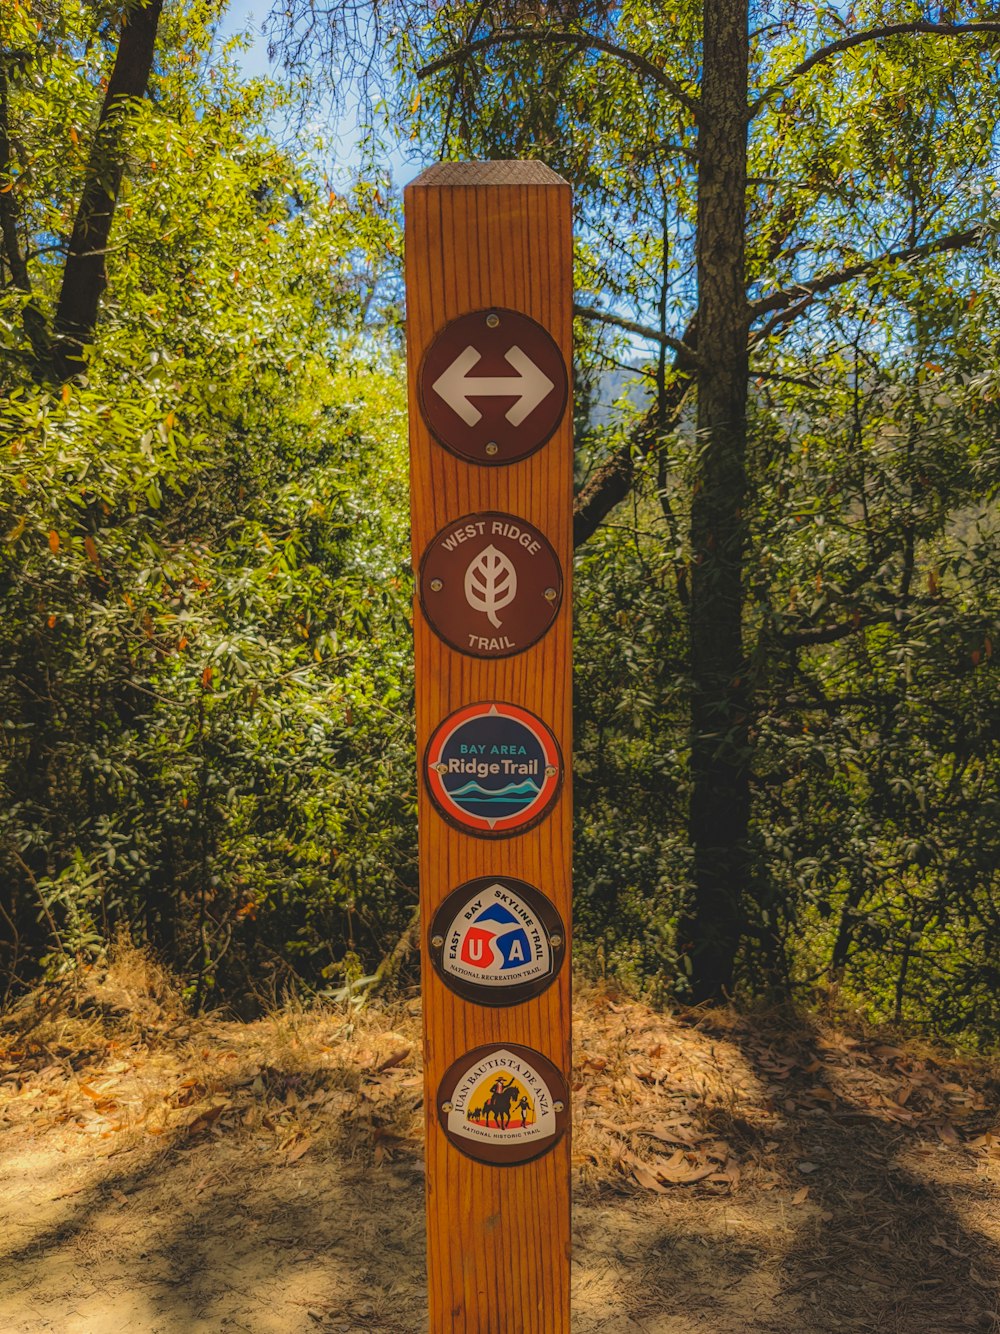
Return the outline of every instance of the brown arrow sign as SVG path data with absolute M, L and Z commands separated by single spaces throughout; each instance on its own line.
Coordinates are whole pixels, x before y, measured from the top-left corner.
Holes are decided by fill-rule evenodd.
M 568 392 L 567 370 L 557 344 L 542 326 L 526 316 L 510 310 L 498 308 L 472 312 L 453 321 L 440 330 L 428 348 L 419 373 L 419 400 L 426 423 L 438 442 L 465 460 L 486 465 L 508 464 L 530 456 L 549 439 L 564 414 Z

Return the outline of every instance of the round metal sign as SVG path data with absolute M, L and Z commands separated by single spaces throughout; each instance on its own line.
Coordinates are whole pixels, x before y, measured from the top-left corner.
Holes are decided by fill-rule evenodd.
M 449 715 L 433 732 L 424 756 L 424 775 L 432 801 L 446 821 L 460 830 L 485 838 L 498 838 L 524 832 L 545 818 L 558 796 L 563 774 L 562 754 L 550 729 L 531 712 L 509 703 L 486 702 L 469 705 Z
M 449 1141 L 464 1154 L 481 1162 L 499 1165 L 512 1165 L 527 1162 L 544 1154 L 561 1138 L 569 1122 L 569 1099 L 566 1081 L 553 1063 L 532 1048 L 512 1044 L 479 1046 L 451 1065 L 439 1085 L 437 1104 L 440 1124 Z
M 553 903 L 535 887 L 511 876 L 479 877 L 460 886 L 444 900 L 435 913 L 429 935 L 430 958 L 446 986 L 461 998 L 484 1005 L 501 1006 L 517 1004 L 541 993 L 552 983 L 565 956 L 565 928 Z
M 562 595 L 562 574 L 556 554 L 540 530 L 523 520 L 499 511 L 467 515 L 448 524 L 430 542 L 420 563 L 419 592 L 421 605 L 432 628 L 447 643 L 463 653 L 482 658 L 499 658 L 517 654 L 537 642 L 546 632 L 558 612 Z
M 439 331 L 426 351 L 418 378 L 421 412 L 432 434 L 442 445 L 465 460 L 486 465 L 509 464 L 531 455 L 551 437 L 564 413 L 568 396 L 568 377 L 562 354 L 550 334 L 539 323 L 520 313 L 498 307 L 478 311 L 456 318 Z

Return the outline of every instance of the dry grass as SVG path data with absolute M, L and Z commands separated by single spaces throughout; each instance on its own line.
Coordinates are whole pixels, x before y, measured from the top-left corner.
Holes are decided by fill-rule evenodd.
M 626 1176 L 657 1201 L 644 1209 L 616 1263 L 646 1298 L 632 1301 L 636 1326 L 656 1330 L 837 1330 L 946 1332 L 997 1329 L 1000 1270 L 1000 1088 L 997 1067 L 864 1032 L 765 1015 L 742 1016 L 726 1010 L 668 1015 L 589 996 L 578 1011 L 577 1054 L 582 1070 L 575 1155 L 582 1159 L 580 1200 L 606 1198 Z M 668 1257 L 700 1295 L 684 1315 L 679 1300 L 665 1306 L 661 1282 L 670 1271 Z
M 424 1326 L 419 1004 L 361 1011 L 287 1008 L 251 1025 L 186 1015 L 169 978 L 124 943 L 108 968 L 81 973 L 57 992 L 37 993 L 0 1027 L 0 1330 L 149 1334 L 331 1330 L 416 1331 Z M 718 1011 L 663 1013 L 591 990 L 577 995 L 574 1074 L 575 1330 L 694 1334 L 854 1330 L 922 1334 L 1000 1330 L 1000 1084 L 996 1067 L 852 1027 Z
M 42 987 L 22 998 L 6 1016 L 0 1018 L 0 1043 L 10 1049 L 21 1047 L 33 1054 L 42 1051 L 61 1054 L 65 1059 L 85 1060 L 109 1041 L 131 1044 L 168 1040 L 174 1029 L 186 1027 L 188 1018 L 176 980 L 145 951 L 135 947 L 126 935 L 120 935 L 110 949 L 108 963 L 100 966 L 81 965 L 50 986 Z

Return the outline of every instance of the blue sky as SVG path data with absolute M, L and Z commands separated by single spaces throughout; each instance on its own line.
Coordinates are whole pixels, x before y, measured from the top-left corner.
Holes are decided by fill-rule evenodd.
M 232 0 L 220 24 L 219 35 L 222 40 L 245 31 L 251 36 L 253 43 L 250 49 L 237 55 L 236 62 L 245 74 L 251 77 L 270 75 L 280 80 L 284 77 L 280 64 L 271 62 L 268 57 L 267 42 L 261 31 L 261 25 L 270 10 L 269 0 Z M 325 153 L 322 165 L 329 176 L 356 171 L 361 165 L 360 142 L 363 134 L 357 98 L 351 97 L 343 111 L 332 120 L 324 116 L 311 122 L 310 126 L 327 141 L 334 159 L 331 164 Z M 384 162 L 391 172 L 394 183 L 400 187 L 413 178 L 425 164 L 414 157 L 409 146 L 395 145 Z

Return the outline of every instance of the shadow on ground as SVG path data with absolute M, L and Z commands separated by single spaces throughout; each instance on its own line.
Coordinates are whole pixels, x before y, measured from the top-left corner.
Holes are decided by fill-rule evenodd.
M 409 1057 L 392 1064 L 393 1031 L 374 1059 L 350 1059 L 317 1033 L 314 1052 L 288 1061 L 233 1056 L 231 1075 L 220 1074 L 238 1026 L 205 1027 L 182 1052 L 157 1056 L 173 1102 L 196 1090 L 187 1121 L 161 1134 L 114 1135 L 47 1114 L 41 1090 L 0 1129 L 0 1328 L 7 1334 L 190 1334 L 378 1331 L 407 1334 L 426 1328 L 422 1155 L 415 1129 L 420 1075 Z M 930 1079 L 938 1098 L 948 1098 L 947 1073 L 912 1058 L 896 1061 L 891 1079 L 912 1091 L 889 1108 L 864 1093 L 868 1067 L 832 1033 L 801 1022 L 751 1021 L 725 1013 L 672 1018 L 632 1005 L 616 1032 L 616 1059 L 628 1063 L 630 1049 L 661 1052 L 644 1102 L 620 1080 L 614 1116 L 654 1128 L 679 1107 L 729 1144 L 742 1175 L 730 1188 L 707 1183 L 641 1192 L 617 1148 L 584 1175 L 575 1206 L 574 1334 L 818 1334 L 846 1330 L 888 1334 L 948 1334 L 999 1331 L 1000 1221 L 995 1168 L 966 1150 L 950 1123 L 904 1122 Z M 691 1054 L 716 1074 L 712 1091 L 671 1070 Z M 86 1073 L 72 1072 L 49 1096 L 75 1096 Z M 871 1080 L 886 1086 L 884 1065 L 871 1058 Z M 658 1025 L 667 1036 L 652 1049 L 645 1035 Z M 584 1038 L 590 1051 L 600 1044 L 596 1029 Z
M 695 1019 L 700 1036 L 716 1048 L 735 1048 L 777 1114 L 763 1122 L 738 1104 L 708 1112 L 708 1121 L 750 1165 L 742 1187 L 727 1201 L 705 1201 L 693 1214 L 690 1202 L 679 1219 L 668 1196 L 623 1207 L 579 1210 L 580 1261 L 596 1249 L 606 1259 L 613 1281 L 594 1281 L 591 1302 L 602 1306 L 604 1319 L 583 1317 L 579 1330 L 640 1330 L 688 1333 L 820 1334 L 848 1330 L 885 1334 L 949 1334 L 1000 1330 L 1000 1212 L 996 1174 L 961 1147 L 951 1123 L 943 1122 L 929 1141 L 926 1126 L 905 1126 L 878 1112 L 871 1099 L 851 1100 L 840 1064 L 854 1064 L 853 1054 L 830 1046 L 831 1036 L 804 1022 L 707 1016 Z M 786 1188 L 771 1189 L 752 1165 L 769 1153 Z M 808 1184 L 808 1202 L 793 1205 Z M 984 1118 L 998 1120 L 995 1102 Z

